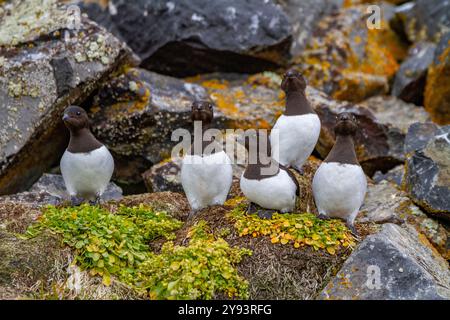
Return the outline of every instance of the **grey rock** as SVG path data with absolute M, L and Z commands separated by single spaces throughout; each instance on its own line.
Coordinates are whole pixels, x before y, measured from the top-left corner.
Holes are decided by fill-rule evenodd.
M 153 166 L 150 169 L 143 173 L 143 178 L 147 188 L 151 192 L 159 192 L 166 191 L 179 192 L 183 192 L 180 175 L 181 169 L 181 159 L 179 158 L 174 159 L 176 160 L 164 161 Z
M 429 246 L 426 240 L 420 239 L 421 235 L 411 226 L 402 227 L 392 224 L 385 224 L 381 232 L 367 237 L 352 253 L 334 279 L 332 279 L 319 296 L 320 299 L 365 300 L 405 300 L 450 299 L 450 273 L 447 262 Z M 379 274 L 379 281 L 373 279 Z
M 407 103 L 393 96 L 375 96 L 362 102 L 361 105 L 371 110 L 375 116 L 378 122 L 399 129 L 402 134 L 406 135 L 410 126 L 417 122 L 425 122 L 430 121 L 428 113 L 422 108 L 410 103 Z
M 174 0 L 170 1 L 160 0 L 138 0 L 134 1 L 110 0 L 109 8 L 101 9 L 98 4 L 87 1 L 81 7 L 93 19 L 104 25 L 121 38 L 140 56 L 144 68 L 165 74 L 180 76 L 186 76 L 219 71 L 253 73 L 273 68 L 289 59 L 289 49 L 292 41 L 290 24 L 286 15 L 280 7 L 269 1 L 250 0 L 246 1 L 232 0 L 216 1 L 213 6 L 209 0 Z
M 421 211 L 411 203 L 406 193 L 400 191 L 392 184 L 386 181 L 381 182 L 376 184 L 369 183 L 366 197 L 357 220 L 362 223 L 372 222 L 377 223 L 384 223 L 388 222 L 395 223 L 401 223 L 405 222 L 410 211 L 415 210 Z
M 44 174 L 28 191 L 16 194 L 4 196 L 0 197 L 0 202 L 12 202 L 32 205 L 34 207 L 41 207 L 49 204 L 54 205 L 58 205 L 70 200 L 70 197 L 66 190 L 62 176 L 54 174 Z M 105 191 L 101 197 L 101 201 L 118 200 L 122 198 L 122 189 L 112 182 L 110 182 Z
M 450 173 L 448 169 L 450 166 L 450 125 L 442 127 L 436 129 L 434 133 L 428 141 L 409 154 L 406 165 L 405 186 L 406 190 L 415 203 L 424 209 L 427 213 L 450 221 Z M 408 134 L 409 140 L 414 139 L 416 130 L 411 130 Z
M 404 60 L 396 74 L 392 90 L 392 94 L 407 102 L 413 103 L 417 105 L 423 105 L 424 93 L 428 68 L 432 63 L 434 58 L 436 46 L 434 43 L 426 42 L 421 42 L 413 46 L 409 51 L 408 57 Z
M 402 182 L 404 175 L 404 165 L 399 165 L 385 173 L 378 171 L 374 174 L 373 179 L 376 183 L 378 183 L 382 181 L 386 181 L 391 182 L 399 186 L 403 183 Z
M 61 120 L 61 113 L 67 105 L 79 103 L 87 98 L 103 81 L 121 63 L 127 60 L 130 51 L 124 44 L 93 22 L 82 17 L 79 30 L 64 31 L 67 21 L 66 9 L 52 1 L 14 1 L 3 2 L 0 16 L 0 41 L 1 45 L 0 70 L 0 194 L 10 194 L 26 190 L 47 170 L 60 158 L 67 144 L 68 134 Z M 46 12 L 46 19 L 38 19 L 42 10 Z M 17 20 L 27 18 L 27 24 L 17 24 Z
M 398 15 L 400 20 L 403 21 L 404 30 L 409 40 L 413 42 L 428 40 L 436 42 L 439 41 L 442 35 L 450 30 L 450 2 L 446 0 L 418 0 L 404 5 L 398 9 Z
M 296 56 L 302 52 L 313 35 L 316 26 L 322 17 L 330 14 L 342 6 L 343 0 L 277 0 L 289 18 L 292 28 L 293 40 L 291 48 L 291 52 L 292 56 Z
M 428 217 L 423 211 L 412 202 L 407 193 L 401 190 L 395 185 L 387 181 L 383 181 L 377 184 L 369 183 L 365 200 L 357 219 L 357 222 L 364 223 L 373 223 L 380 224 L 388 222 L 394 223 L 402 225 L 407 224 L 412 225 L 421 233 L 427 237 L 427 238 L 436 249 L 445 259 L 449 259 L 450 255 L 450 249 L 448 245 L 450 238 L 449 232 L 444 225 L 433 219 Z
M 430 139 L 434 137 L 436 132 L 439 126 L 431 122 L 425 123 L 416 123 L 412 124 L 409 128 L 405 139 L 404 150 L 405 154 L 409 154 L 416 151 L 423 149 L 427 144 L 430 140 Z

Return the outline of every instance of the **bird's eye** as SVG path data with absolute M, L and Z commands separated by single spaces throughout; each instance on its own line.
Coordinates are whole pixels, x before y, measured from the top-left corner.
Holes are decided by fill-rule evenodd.
M 76 113 L 77 116 L 80 116 L 81 114 L 80 110 L 79 112 L 78 110 Z

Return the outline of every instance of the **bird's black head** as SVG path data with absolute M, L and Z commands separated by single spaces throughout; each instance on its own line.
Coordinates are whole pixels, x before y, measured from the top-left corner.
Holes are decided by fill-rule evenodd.
M 358 127 L 357 119 L 356 118 L 354 114 L 349 112 L 341 112 L 343 113 L 338 114 L 336 118 L 335 133 L 337 135 L 350 135 L 352 136 L 356 134 Z
M 283 79 L 281 85 L 281 89 L 286 93 L 296 91 L 304 92 L 306 88 L 307 84 L 305 79 L 303 75 L 299 72 L 295 70 L 291 69 L 284 74 Z
M 194 101 L 192 104 L 191 111 L 191 115 L 192 121 L 202 121 L 202 123 L 209 124 L 212 122 L 213 118 L 213 105 L 211 102 L 199 100 L 200 101 Z
M 89 128 L 89 120 L 88 116 L 86 112 L 83 108 L 76 106 L 68 106 L 64 111 L 64 113 L 62 119 L 67 128 L 72 131 L 76 131 L 85 128 Z

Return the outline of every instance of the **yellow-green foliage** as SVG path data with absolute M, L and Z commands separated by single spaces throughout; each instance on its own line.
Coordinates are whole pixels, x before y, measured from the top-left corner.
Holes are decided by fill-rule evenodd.
M 27 231 L 27 236 L 32 237 L 45 228 L 49 229 L 63 236 L 63 242 L 76 250 L 75 260 L 82 268 L 91 270 L 92 275 L 98 274 L 102 276 L 105 284 L 110 284 L 110 275 L 116 275 L 121 281 L 133 278 L 137 268 L 149 255 L 148 242 L 160 236 L 170 238 L 174 236 L 173 231 L 181 227 L 182 223 L 169 216 L 164 212 L 155 212 L 151 209 L 143 206 L 128 208 L 121 205 L 115 214 L 96 206 L 83 205 L 79 207 L 59 208 L 50 206 L 45 209 L 37 224 L 30 227 Z
M 153 254 L 140 266 L 137 279 L 140 287 L 147 290 L 151 299 L 212 299 L 216 293 L 222 292 L 230 297 L 243 298 L 248 298 L 248 282 L 237 274 L 235 265 L 240 262 L 243 256 L 252 254 L 250 250 L 230 247 L 226 241 L 221 238 L 216 239 L 209 231 L 206 222 L 201 221 L 189 231 L 190 242 L 188 246 L 178 246 L 170 242 L 164 244 L 160 254 Z
M 307 213 L 297 214 L 281 214 L 275 213 L 271 219 L 262 219 L 255 215 L 250 215 L 245 213 L 245 204 L 239 204 L 229 215 L 235 222 L 235 226 L 240 236 L 250 235 L 254 237 L 261 236 L 270 236 L 272 243 L 291 244 L 297 249 L 305 245 L 312 246 L 315 250 L 326 249 L 328 253 L 333 254 L 342 246 L 346 247 L 355 245 L 354 239 L 342 221 L 334 219 L 328 220 L 324 220 L 318 219 L 315 215 Z

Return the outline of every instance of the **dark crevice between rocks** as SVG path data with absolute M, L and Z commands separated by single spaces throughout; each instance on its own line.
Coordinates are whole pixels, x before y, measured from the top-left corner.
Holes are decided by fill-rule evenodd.
M 141 67 L 163 74 L 178 77 L 186 77 L 193 76 L 204 73 L 220 72 L 231 72 L 251 74 L 266 71 L 277 70 L 281 65 L 258 57 L 256 51 L 254 56 L 242 55 L 234 52 L 213 50 L 208 48 L 194 39 L 190 39 L 183 42 L 171 42 L 165 45 L 154 53 L 151 57 L 142 61 Z M 289 38 L 271 49 L 274 55 L 282 48 L 290 46 L 290 38 Z M 184 58 L 187 56 L 191 57 L 189 61 Z M 263 54 L 268 55 L 268 53 Z

